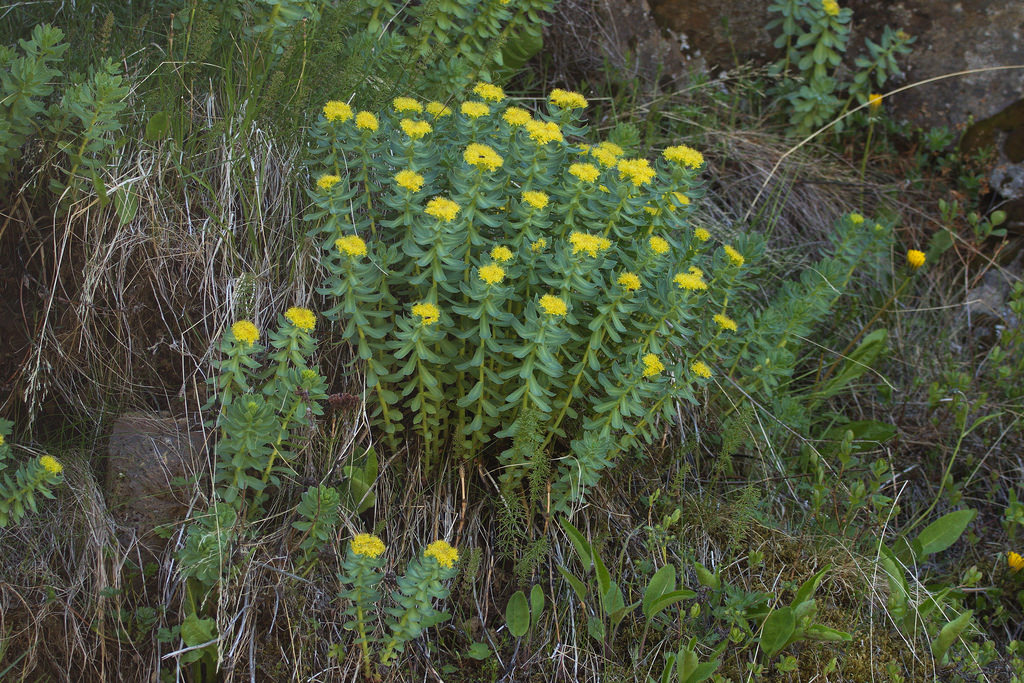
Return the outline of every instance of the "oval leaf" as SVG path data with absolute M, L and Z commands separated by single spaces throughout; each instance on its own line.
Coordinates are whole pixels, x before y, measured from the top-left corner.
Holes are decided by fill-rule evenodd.
M 766 619 L 762 627 L 760 639 L 760 647 L 767 657 L 771 657 L 785 646 L 795 629 L 796 621 L 793 611 L 790 607 L 783 607 L 772 612 Z
M 948 513 L 929 525 L 916 537 L 915 541 L 920 544 L 919 559 L 946 549 L 955 543 L 963 533 L 969 523 L 973 520 L 976 513 L 972 508 Z
M 658 570 L 652 577 L 645 591 L 642 602 L 644 615 L 650 620 L 651 615 L 650 608 L 653 602 L 667 593 L 675 590 L 676 574 L 675 567 L 669 564 Z
M 510 633 L 517 638 L 521 638 L 528 632 L 530 623 L 530 611 L 526 596 L 524 592 L 520 590 L 513 594 L 507 604 L 505 616 L 507 625 Z

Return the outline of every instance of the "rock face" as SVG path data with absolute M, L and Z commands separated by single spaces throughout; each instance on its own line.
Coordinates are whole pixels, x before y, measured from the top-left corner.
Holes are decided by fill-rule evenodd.
M 703 69 L 717 71 L 750 61 L 761 63 L 772 60 L 775 53 L 771 37 L 764 27 L 769 19 L 768 0 L 720 0 L 716 2 L 689 0 L 650 0 L 652 13 L 658 25 L 669 30 L 675 36 L 679 52 L 677 57 Z
M 159 557 L 167 543 L 154 532 L 156 527 L 181 520 L 188 511 L 189 490 L 179 479 L 196 476 L 197 468 L 204 467 L 206 450 L 205 435 L 198 431 L 190 431 L 185 421 L 157 415 L 127 414 L 116 421 L 110 438 L 104 486 L 108 507 L 120 527 L 118 536 L 127 546 L 136 540 L 150 555 L 149 560 Z

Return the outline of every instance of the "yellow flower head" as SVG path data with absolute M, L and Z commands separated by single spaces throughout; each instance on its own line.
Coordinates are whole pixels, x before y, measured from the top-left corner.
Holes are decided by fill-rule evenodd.
M 365 256 L 367 253 L 367 247 L 365 242 L 359 237 L 355 235 L 349 235 L 336 239 L 335 244 L 339 251 L 350 256 Z
M 452 568 L 459 558 L 458 550 L 442 540 L 437 540 L 428 545 L 424 552 L 424 557 L 433 557 L 442 568 L 448 569 Z
M 347 103 L 340 101 L 328 101 L 323 108 L 323 113 L 326 119 L 331 122 L 346 122 L 354 116 L 351 108 Z
M 623 155 L 624 151 L 622 147 L 610 141 L 602 141 L 595 146 L 596 149 L 600 149 L 613 155 L 618 158 Z
M 611 241 L 603 236 L 575 231 L 570 234 L 569 240 L 572 247 L 572 253 L 577 254 L 584 251 L 592 257 L 596 257 L 601 252 L 606 250 L 611 247 Z
M 609 168 L 615 165 L 618 160 L 618 156 L 607 149 L 603 148 L 600 145 L 590 148 L 589 153 L 592 156 L 604 167 Z
M 469 164 L 483 170 L 493 171 L 503 165 L 503 158 L 495 152 L 495 150 L 489 146 L 477 143 L 470 143 L 464 152 L 464 160 Z
M 505 271 L 502 267 L 495 264 L 488 264 L 480 268 L 478 274 L 480 280 L 488 284 L 496 284 L 501 283 L 505 276 Z
M 701 361 L 694 361 L 690 366 L 690 370 L 697 376 L 705 378 L 710 378 L 712 374 L 711 369 L 706 364 Z
M 641 280 L 637 275 L 631 272 L 622 272 L 617 279 L 617 283 L 627 291 L 633 292 L 641 288 Z
M 1020 571 L 1024 566 L 1024 557 L 1015 552 L 1012 551 L 1007 554 L 1007 563 L 1014 572 Z
M 851 222 L 855 225 L 859 225 L 863 223 L 865 219 L 861 214 L 857 213 L 851 213 L 849 216 Z
M 826 13 L 830 16 L 836 16 L 840 13 L 840 8 L 836 0 L 822 0 L 822 7 Z
M 598 178 L 600 173 L 596 166 L 586 163 L 577 163 L 571 165 L 569 168 L 569 173 L 586 182 L 593 182 Z
M 298 307 L 291 307 L 285 313 L 285 317 L 293 326 L 306 332 L 310 332 L 314 329 L 316 322 L 315 314 L 311 310 Z
M 558 89 L 553 89 L 549 95 L 549 99 L 552 104 L 562 109 L 571 109 L 584 108 L 588 106 L 588 102 L 584 96 L 577 92 Z
M 675 191 L 670 194 L 680 205 L 685 206 L 690 205 L 691 201 L 689 197 L 685 194 L 681 192 Z M 674 205 L 670 204 L 670 208 L 675 209 Z
M 524 202 L 537 209 L 542 209 L 546 207 L 549 201 L 549 197 L 546 193 L 539 191 L 526 191 L 521 195 Z
M 696 228 L 694 232 L 695 237 L 700 241 L 704 242 L 710 239 L 710 235 L 709 231 L 703 228 Z
M 398 97 L 393 99 L 393 106 L 396 113 L 410 112 L 421 113 L 423 109 L 419 102 L 413 98 L 409 97 Z
M 375 115 L 366 111 L 362 111 L 356 114 L 355 121 L 357 128 L 373 132 L 378 129 L 378 121 Z
M 532 243 L 531 244 L 531 250 L 533 253 L 537 253 L 544 249 L 547 245 L 547 240 L 544 238 L 540 238 Z
M 431 125 L 425 121 L 417 121 L 409 119 L 402 119 L 399 124 L 401 128 L 410 138 L 414 140 L 422 138 L 433 130 Z
M 63 469 L 63 465 L 56 459 L 49 455 L 44 455 L 39 458 L 39 463 L 49 474 L 53 475 L 60 474 Z
M 233 335 L 236 340 L 251 347 L 259 338 L 259 330 L 253 323 L 247 320 L 241 320 L 232 325 L 231 330 Z
M 739 267 L 745 263 L 745 258 L 736 249 L 729 245 L 724 245 L 723 248 L 728 259 L 732 264 Z
M 664 371 L 665 367 L 658 357 L 652 353 L 648 353 L 641 359 L 644 365 L 643 376 L 649 378 L 657 375 Z
M 691 266 L 688 271 L 689 273 L 697 276 L 703 278 L 704 272 L 700 268 L 695 266 Z
M 504 263 L 510 261 L 513 257 L 513 253 L 507 246 L 500 245 L 493 248 L 490 253 L 491 258 L 498 262 Z
M 460 108 L 461 113 L 471 118 L 475 119 L 490 114 L 490 108 L 485 103 L 474 101 L 463 102 Z
M 425 107 L 426 111 L 436 118 L 440 118 L 451 115 L 452 111 L 449 107 L 438 101 L 430 101 Z
M 722 314 L 716 314 L 713 318 L 714 322 L 718 325 L 721 330 L 737 331 L 737 324 L 730 318 Z
M 539 303 L 540 308 L 548 315 L 553 315 L 564 316 L 567 312 L 567 306 L 563 299 L 553 295 L 545 294 L 540 298 Z
M 473 92 L 485 100 L 493 102 L 500 102 L 505 98 L 505 94 L 502 88 L 489 83 L 482 82 L 478 82 L 474 88 Z
M 701 152 L 685 145 L 670 146 L 664 150 L 663 155 L 668 161 L 673 162 L 692 169 L 699 169 L 704 163 L 704 158 Z
M 659 255 L 663 255 L 669 252 L 670 246 L 668 242 L 663 238 L 658 236 L 654 236 L 648 239 L 648 245 L 655 254 Z
M 420 317 L 422 325 L 426 326 L 434 324 L 439 320 L 440 314 L 440 309 L 433 303 L 426 302 L 413 305 L 412 310 L 413 315 Z
M 875 112 L 882 106 L 883 96 L 877 93 L 871 93 L 868 97 L 869 111 Z
M 673 281 L 682 289 L 693 291 L 707 290 L 707 285 L 702 278 L 702 276 L 694 273 L 679 273 L 674 276 Z
M 350 542 L 350 550 L 356 555 L 365 556 L 371 558 L 376 558 L 385 552 L 386 548 L 382 540 L 377 536 L 370 534 L 362 533 L 355 536 Z
M 449 222 L 453 221 L 461 208 L 453 201 L 443 197 L 435 197 L 428 202 L 425 208 L 425 213 L 436 218 Z
M 328 191 L 341 180 L 338 175 L 328 174 L 324 174 L 319 177 L 316 184 L 323 190 Z
M 649 183 L 655 177 L 656 173 L 647 160 L 642 158 L 618 161 L 619 179 L 629 179 L 633 185 L 638 186 Z
M 906 260 L 911 269 L 916 270 L 925 264 L 926 255 L 921 251 L 912 249 L 907 252 Z
M 411 170 L 405 169 L 397 173 L 394 177 L 395 183 L 411 192 L 418 192 L 422 187 L 424 180 L 423 176 Z
M 512 126 L 522 126 L 533 120 L 530 112 L 522 108 L 512 106 L 514 107 L 509 107 L 503 112 L 502 117 L 505 122 Z
M 5 442 L 5 438 L 3 434 L 0 434 L 0 446 L 3 446 Z
M 539 145 L 545 145 L 552 141 L 564 142 L 564 137 L 557 123 L 550 121 L 546 122 L 534 120 L 531 120 L 525 123 L 525 128 L 528 133 L 530 138 Z

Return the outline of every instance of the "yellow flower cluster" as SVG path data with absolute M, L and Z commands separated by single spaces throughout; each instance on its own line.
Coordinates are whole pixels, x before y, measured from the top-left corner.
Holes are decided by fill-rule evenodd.
M 668 242 L 664 238 L 657 236 L 653 236 L 648 241 L 648 245 L 655 254 L 659 255 L 663 255 L 669 252 L 670 246 Z
M 351 108 L 347 103 L 340 101 L 328 101 L 323 108 L 323 113 L 327 121 L 344 123 L 353 117 L 353 113 Z
M 742 266 L 745 262 L 745 258 L 736 249 L 729 245 L 724 245 L 723 248 L 728 259 L 732 264 L 738 267 Z
M 685 206 L 690 204 L 691 202 L 690 198 L 685 194 L 681 192 L 675 191 L 671 193 L 671 194 L 676 200 L 680 205 Z M 671 208 L 675 208 L 673 205 Z
M 1024 566 L 1024 557 L 1015 552 L 1012 551 L 1007 554 L 1007 561 L 1010 568 L 1015 572 L 1020 571 Z
M 432 101 L 427 104 L 425 108 L 427 112 L 437 118 L 441 118 L 452 114 L 452 110 L 447 106 L 440 102 Z
M 826 13 L 830 16 L 836 16 L 840 13 L 840 8 L 836 0 L 822 0 L 822 7 Z
M 564 109 L 569 109 L 584 108 L 588 106 L 588 102 L 584 96 L 578 92 L 555 89 L 550 92 L 549 98 L 550 102 L 557 107 Z
M 422 187 L 424 180 L 423 176 L 411 170 L 406 169 L 397 173 L 394 177 L 395 182 L 400 186 L 412 192 L 418 192 Z
M 883 95 L 876 93 L 871 93 L 868 97 L 869 110 L 873 113 L 881 107 L 883 99 Z
M 649 353 L 643 356 L 642 361 L 644 365 L 643 376 L 649 378 L 657 375 L 664 371 L 665 367 L 658 357 L 654 353 Z
M 545 294 L 539 299 L 539 306 L 546 314 L 564 316 L 567 312 L 567 306 L 563 299 L 553 295 Z
M 923 266 L 927 256 L 921 251 L 912 249 L 907 252 L 906 260 L 911 269 L 916 270 Z
M 679 273 L 674 276 L 673 281 L 682 289 L 693 291 L 707 290 L 707 285 L 702 278 L 702 274 L 691 272 L 689 273 Z
M 531 244 L 531 252 L 537 253 L 544 249 L 547 245 L 547 240 L 544 238 L 540 238 L 532 243 Z
M 316 184 L 323 190 L 328 191 L 341 180 L 340 176 L 332 174 L 324 174 L 319 177 Z
M 539 191 L 526 191 L 521 195 L 524 202 L 537 209 L 542 209 L 546 207 L 549 201 L 549 197 L 546 193 Z
M 569 240 L 572 247 L 572 254 L 577 254 L 583 251 L 587 252 L 591 257 L 596 257 L 601 252 L 610 248 L 612 244 L 610 240 L 602 236 L 575 231 L 570 234 Z
M 448 569 L 452 568 L 459 558 L 458 550 L 442 540 L 437 540 L 428 545 L 424 552 L 424 557 L 433 557 L 442 568 Z
M 502 113 L 502 117 L 510 126 L 522 126 L 530 122 L 532 119 L 530 112 L 525 109 L 518 107 L 509 107 Z
M 450 222 L 455 218 L 461 208 L 452 200 L 442 197 L 435 197 L 428 202 L 425 208 L 425 213 L 436 218 Z
M 598 178 L 600 173 L 598 169 L 591 164 L 583 163 L 570 164 L 569 173 L 586 182 L 593 182 Z
M 562 132 L 557 123 L 551 121 L 545 122 L 532 119 L 525 124 L 525 128 L 531 139 L 539 145 L 545 145 L 552 141 L 563 142 L 564 138 Z
M 622 148 L 615 144 L 607 141 L 604 141 L 589 149 L 589 154 L 595 158 L 603 166 L 607 168 L 615 166 L 619 158 L 623 153 Z
M 431 125 L 425 121 L 419 121 L 408 119 L 402 119 L 399 124 L 401 128 L 410 138 L 414 140 L 422 138 L 433 130 Z
M 306 332 L 310 332 L 315 328 L 316 320 L 315 314 L 309 309 L 298 307 L 291 307 L 285 313 L 285 318 L 293 325 L 297 328 Z
M 365 242 L 359 237 L 355 235 L 349 235 L 336 239 L 335 244 L 339 251 L 350 256 L 365 256 L 367 253 L 367 247 Z
M 485 103 L 474 101 L 463 102 L 460 108 L 461 113 L 474 119 L 490 114 L 490 108 Z
M 855 225 L 859 225 L 863 223 L 865 219 L 861 214 L 857 213 L 851 213 L 849 216 L 851 222 Z
M 633 185 L 638 186 L 649 183 L 655 177 L 656 173 L 647 160 L 642 158 L 635 159 L 623 160 L 618 162 L 617 167 L 620 179 L 629 179 Z
M 710 378 L 712 374 L 711 369 L 706 364 L 701 361 L 694 361 L 690 366 L 690 370 L 697 376 L 705 378 Z
M 60 474 L 63 469 L 63 465 L 56 459 L 49 455 L 44 455 L 39 458 L 39 463 L 49 474 L 53 475 Z
M 361 111 L 355 116 L 355 121 L 357 128 L 373 132 L 378 129 L 378 121 L 375 115 L 366 111 Z
M 421 113 L 423 109 L 419 102 L 413 98 L 407 97 L 398 97 L 393 99 L 393 106 L 396 113 L 410 112 Z
M 502 267 L 495 264 L 488 264 L 480 268 L 478 275 L 481 280 L 488 284 L 496 284 L 501 283 L 505 276 L 505 271 Z
M 493 102 L 500 102 L 505 98 L 505 94 L 502 88 L 489 83 L 482 82 L 478 82 L 474 88 L 473 92 L 485 100 Z
M 490 253 L 492 259 L 498 262 L 504 263 L 510 261 L 513 257 L 513 253 L 507 246 L 500 245 L 493 248 Z
M 685 145 L 670 146 L 664 150 L 663 155 L 668 161 L 677 163 L 683 166 L 693 169 L 699 169 L 704 163 L 704 158 L 701 152 Z
M 489 146 L 477 143 L 472 143 L 466 147 L 464 154 L 464 159 L 467 163 L 476 167 L 482 170 L 494 171 L 503 165 L 503 158 L 495 152 L 495 150 Z
M 718 325 L 721 330 L 737 331 L 738 328 L 736 322 L 723 314 L 717 314 L 713 316 L 714 322 Z
M 622 272 L 617 279 L 617 283 L 626 290 L 631 292 L 640 289 L 641 285 L 641 280 L 635 273 L 629 272 Z
M 353 554 L 364 556 L 371 558 L 376 558 L 385 552 L 386 548 L 382 540 L 378 537 L 371 534 L 362 533 L 356 535 L 350 542 L 350 548 Z
M 243 320 L 234 323 L 231 328 L 232 334 L 236 340 L 250 346 L 254 344 L 259 339 L 259 330 L 253 323 L 247 320 Z
M 411 310 L 413 314 L 421 318 L 421 325 L 430 325 L 434 324 L 439 320 L 440 314 L 440 309 L 433 303 L 426 302 L 413 305 Z
M 0 434 L 0 446 L 3 446 L 5 442 L 5 438 L 3 434 Z
M 694 232 L 695 237 L 700 241 L 705 242 L 710 239 L 710 235 L 709 231 L 704 228 L 696 228 Z

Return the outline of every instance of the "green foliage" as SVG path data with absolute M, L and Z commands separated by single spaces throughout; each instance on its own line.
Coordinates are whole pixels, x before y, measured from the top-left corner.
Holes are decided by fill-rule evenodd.
M 779 30 L 774 47 L 784 49 L 784 57 L 775 66 L 775 71 L 783 80 L 777 91 L 786 104 L 791 130 L 798 135 L 807 135 L 849 108 L 852 101 L 862 105 L 895 74 L 899 73 L 896 58 L 909 52 L 914 39 L 903 32 L 885 27 L 879 43 L 866 39 L 867 52 L 854 60 L 855 70 L 851 82 L 840 82 L 837 77 L 844 69 L 853 12 L 848 8 L 840 8 L 836 0 L 775 0 L 767 9 L 776 17 L 767 24 L 768 30 Z M 836 122 L 837 133 L 844 128 L 843 122 Z
M 51 490 L 63 481 L 62 471 L 64 467 L 52 456 L 47 455 L 24 462 L 10 470 L 14 464 L 8 439 L 14 423 L 0 418 L 0 529 L 12 524 L 18 524 L 28 513 L 38 513 L 37 495 L 50 499 L 55 498 Z
M 341 501 L 338 491 L 331 487 L 321 485 L 307 489 L 303 494 L 296 511 L 303 519 L 293 522 L 292 526 L 304 535 L 299 547 L 303 552 L 303 564 L 307 562 L 310 554 L 325 546 L 333 537 L 339 521 L 339 509 Z

